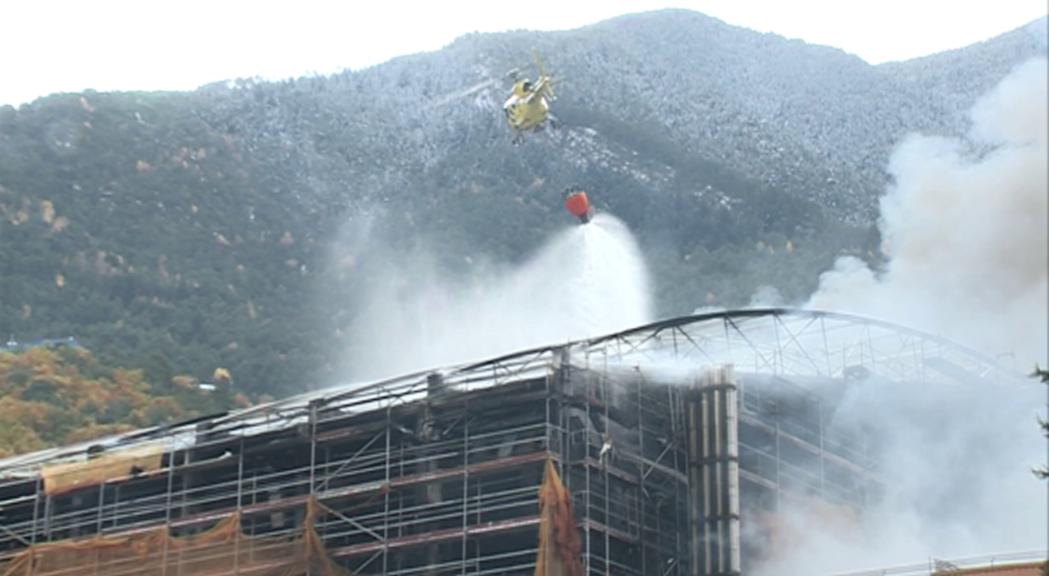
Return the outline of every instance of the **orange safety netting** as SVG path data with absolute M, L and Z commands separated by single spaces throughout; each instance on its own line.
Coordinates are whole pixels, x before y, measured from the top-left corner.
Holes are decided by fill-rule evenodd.
M 101 536 L 87 540 L 50 542 L 33 546 L 0 567 L 0 576 L 74 576 L 85 572 L 100 576 L 165 576 L 239 574 L 258 576 L 344 576 L 348 574 L 328 557 L 323 544 L 314 527 L 318 514 L 330 511 L 311 497 L 307 503 L 306 516 L 300 529 L 295 534 L 275 536 L 247 536 L 242 533 L 239 513 L 233 513 L 205 532 L 185 537 L 172 537 L 165 526 L 127 535 Z
M 582 547 L 572 510 L 570 494 L 566 491 L 551 459 L 548 458 L 545 466 L 544 479 L 539 491 L 540 514 L 539 545 L 534 576 L 583 576 L 583 569 L 580 559 Z

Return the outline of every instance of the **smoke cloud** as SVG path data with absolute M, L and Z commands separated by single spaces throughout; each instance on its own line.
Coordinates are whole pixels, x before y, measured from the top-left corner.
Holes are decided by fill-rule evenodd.
M 769 559 L 755 572 L 760 576 L 792 574 L 842 574 L 920 564 L 931 558 L 948 560 L 1044 550 L 1046 539 L 1046 488 L 1031 472 L 1046 449 L 1034 419 L 1042 392 L 1036 385 L 952 385 L 932 382 L 921 385 L 872 378 L 856 385 L 847 395 L 828 427 L 843 426 L 862 429 L 877 446 L 878 464 L 876 471 L 884 493 L 874 497 L 857 517 L 828 509 L 814 501 L 789 502 L 778 512 L 779 533 L 790 534 L 790 546 L 773 546 Z
M 971 132 L 962 140 L 913 135 L 899 145 L 888 166 L 894 182 L 880 202 L 884 267 L 873 269 L 856 258 L 841 258 L 823 277 L 807 306 L 877 317 L 945 336 L 1026 371 L 1046 358 L 1049 285 L 1047 281 L 1047 60 L 1040 58 L 1020 66 L 973 106 Z M 1033 382 L 1013 380 L 998 383 L 906 385 L 872 378 L 851 388 L 835 417 L 839 422 L 868 429 L 879 444 L 881 478 L 886 490 L 849 528 L 829 524 L 804 506 L 782 510 L 782 522 L 802 538 L 761 569 L 760 574 L 829 574 L 921 563 L 931 558 L 953 558 L 1045 549 L 1047 490 L 1029 471 L 1044 459 L 1045 445 L 1034 418 L 1044 404 L 1043 390 Z
M 895 182 L 880 201 L 882 249 L 888 264 L 875 271 L 856 258 L 839 258 L 833 270 L 822 275 L 819 288 L 807 306 L 875 316 L 936 333 L 992 355 L 1013 354 L 1018 369 L 1028 370 L 1036 361 L 1045 364 L 1047 344 L 1047 229 L 1047 79 L 1045 59 L 1035 59 L 1019 67 L 979 101 L 971 111 L 972 129 L 966 139 L 910 136 L 892 154 L 889 170 Z

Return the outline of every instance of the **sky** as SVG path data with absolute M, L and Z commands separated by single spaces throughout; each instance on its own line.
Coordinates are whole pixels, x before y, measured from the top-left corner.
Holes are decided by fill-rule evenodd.
M 235 78 L 254 77 L 275 80 L 317 73 L 324 74 L 374 65 L 399 55 L 439 49 L 465 33 L 522 29 L 561 30 L 579 27 L 619 15 L 671 7 L 696 10 L 738 26 L 840 48 L 874 63 L 911 58 L 971 44 L 1013 29 L 1047 13 L 1045 0 L 800 0 L 683 0 L 676 2 L 629 0 L 604 0 L 600 2 L 459 0 L 427 1 L 386 0 L 370 2 L 303 0 L 281 3 L 262 0 L 13 0 L 0 8 L 0 104 L 18 105 L 50 93 L 87 90 L 190 90 L 207 83 Z

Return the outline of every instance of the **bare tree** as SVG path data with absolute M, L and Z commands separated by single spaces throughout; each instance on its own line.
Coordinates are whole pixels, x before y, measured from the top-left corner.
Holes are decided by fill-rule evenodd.
M 1040 380 L 1042 384 L 1047 386 L 1047 395 L 1049 395 L 1049 370 L 1042 369 L 1036 365 L 1033 373 L 1029 376 Z M 1034 469 L 1033 472 L 1039 479 L 1045 480 L 1049 479 L 1049 448 L 1047 448 L 1047 463 Z M 1038 418 L 1039 425 L 1047 439 L 1049 443 L 1049 420 L 1044 420 L 1040 415 Z M 1049 408 L 1049 398 L 1047 398 L 1047 408 Z

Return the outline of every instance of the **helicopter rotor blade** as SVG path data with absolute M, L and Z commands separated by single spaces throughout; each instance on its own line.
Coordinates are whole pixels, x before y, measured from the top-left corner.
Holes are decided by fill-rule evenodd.
M 488 79 L 465 89 L 448 94 L 436 99 L 424 108 L 430 109 L 447 105 L 455 101 L 472 95 L 494 85 L 500 83 L 500 79 Z
M 533 48 L 532 52 L 534 61 L 539 73 L 540 77 L 546 76 L 545 68 L 537 50 Z

